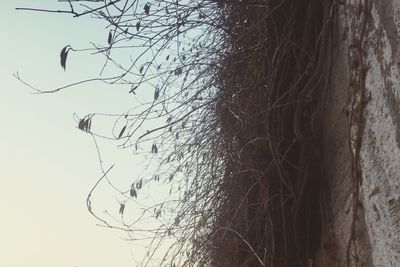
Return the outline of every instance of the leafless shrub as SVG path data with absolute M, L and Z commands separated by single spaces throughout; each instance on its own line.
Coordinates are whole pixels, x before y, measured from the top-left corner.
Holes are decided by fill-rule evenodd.
M 107 177 L 109 170 L 102 166 L 103 175 L 88 196 L 88 209 L 106 227 L 124 230 L 135 240 L 147 240 L 147 253 L 141 262 L 141 266 L 156 264 L 170 266 L 259 266 L 289 266 L 304 264 L 315 252 L 319 239 L 318 208 L 314 207 L 318 196 L 320 171 L 314 163 L 318 158 L 316 139 L 319 128 L 316 117 L 321 106 L 318 100 L 324 92 L 328 77 L 330 24 L 335 5 L 318 1 L 227 1 L 219 0 L 179 1 L 153 0 L 148 2 L 135 0 L 118 0 L 114 1 L 66 1 L 70 8 L 66 10 L 25 9 L 33 11 L 65 13 L 78 17 L 86 15 L 109 23 L 105 37 L 106 45 L 92 44 L 91 48 L 77 49 L 68 44 L 60 52 L 60 65 L 66 70 L 68 53 L 90 52 L 105 59 L 99 77 L 47 91 L 30 86 L 39 93 L 54 93 L 85 82 L 98 81 L 126 86 L 128 94 L 142 95 L 145 100 L 124 114 L 90 114 L 78 120 L 78 128 L 91 134 L 95 141 L 100 137 L 118 141 L 121 148 L 129 148 L 151 156 L 148 165 L 153 175 L 137 177 L 127 189 L 119 190 Z M 120 193 L 120 204 L 113 214 L 99 215 L 92 208 L 91 194 L 103 178 Z M 151 205 L 143 205 L 140 214 L 130 219 L 129 204 L 139 205 L 143 186 L 153 188 L 164 182 L 162 194 L 169 196 Z M 115 121 L 112 136 L 105 136 L 96 131 L 94 118 L 105 117 Z M 136 229 L 139 222 L 146 223 L 147 229 Z M 118 74 L 108 77 L 103 74 L 111 71 Z

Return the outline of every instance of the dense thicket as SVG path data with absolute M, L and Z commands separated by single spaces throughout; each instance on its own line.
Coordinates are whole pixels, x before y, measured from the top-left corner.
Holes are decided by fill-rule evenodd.
M 230 48 L 223 60 L 222 68 L 218 73 L 218 91 L 217 114 L 226 153 L 224 160 L 226 167 L 221 187 L 223 198 L 214 227 L 212 263 L 217 266 L 259 266 L 283 266 L 306 265 L 314 257 L 320 241 L 321 227 L 320 223 L 319 190 L 323 177 L 321 166 L 321 152 L 318 144 L 319 132 L 319 117 L 323 104 L 323 96 L 329 79 L 331 23 L 334 7 L 327 2 L 313 1 L 256 1 L 236 2 L 226 1 L 225 8 L 229 10 L 224 25 L 229 29 L 230 35 L 226 40 Z
M 89 114 L 79 119 L 78 127 L 95 138 L 106 138 L 118 141 L 121 147 L 151 155 L 149 166 L 151 173 L 135 178 L 129 188 L 119 189 L 108 183 L 120 193 L 121 204 L 117 212 L 122 218 L 112 220 L 97 213 L 92 207 L 91 196 L 98 182 L 88 196 L 88 210 L 107 227 L 125 230 L 130 234 L 138 232 L 148 242 L 147 253 L 140 265 L 151 265 L 157 255 L 161 264 L 185 266 L 202 266 L 207 263 L 216 266 L 284 266 L 305 265 L 315 254 L 320 239 L 319 190 L 322 174 L 319 163 L 320 151 L 318 145 L 320 109 L 329 74 L 331 20 L 335 7 L 328 1 L 265 0 L 241 1 L 208 0 L 196 1 L 149 1 L 126 0 L 93 3 L 89 6 L 78 1 L 66 1 L 70 7 L 60 12 L 79 16 L 88 15 L 108 22 L 108 36 L 106 45 L 94 45 L 88 50 L 104 57 L 104 64 L 95 80 L 127 87 L 127 93 L 142 97 L 142 101 L 126 113 L 117 115 Z M 152 189 L 162 182 L 166 198 L 151 204 L 143 202 L 140 216 L 131 220 L 125 207 L 140 200 L 142 187 Z M 116 121 L 111 136 L 99 135 L 94 120 L 99 117 L 106 117 Z M 71 44 L 62 49 L 61 66 L 66 69 L 68 53 L 89 51 L 86 49 L 77 49 Z M 136 229 L 143 220 L 152 228 Z M 54 92 L 68 88 L 64 86 L 50 91 L 37 90 L 43 93 Z M 109 174 L 106 167 L 102 166 L 104 178 Z M 105 77 L 105 73 L 116 74 Z

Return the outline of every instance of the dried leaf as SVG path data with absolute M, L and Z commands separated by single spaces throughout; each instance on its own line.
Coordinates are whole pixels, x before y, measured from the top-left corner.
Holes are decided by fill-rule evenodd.
M 62 67 L 64 70 L 65 72 L 66 68 L 66 62 L 68 54 L 68 53 L 70 49 L 69 45 L 66 46 L 61 50 L 60 55 L 60 63 Z
M 151 152 L 155 154 L 159 153 L 158 152 L 158 149 L 155 143 L 154 145 L 153 143 L 152 147 Z
M 159 92 L 160 94 L 159 90 L 156 89 L 154 93 L 154 100 L 157 100 L 159 97 Z
M 136 24 L 136 30 L 139 31 L 140 29 L 140 22 L 139 20 Z
M 81 119 L 78 124 L 78 128 L 83 131 L 90 131 L 91 124 L 91 120 L 90 117 L 86 117 L 86 118 Z
M 126 126 L 124 126 L 121 130 L 119 134 L 118 139 L 120 139 L 124 133 L 125 129 L 126 131 Z
M 111 44 L 112 40 L 112 30 L 110 30 L 108 37 L 108 44 Z
M 139 191 L 142 187 L 142 178 L 140 181 L 136 183 L 136 187 Z
M 120 205 L 119 214 L 123 215 L 125 207 L 125 203 L 121 203 Z
M 144 67 L 145 66 L 141 66 L 140 69 L 140 74 L 142 74 Z
M 146 15 L 149 15 L 150 10 L 150 6 L 147 2 L 144 7 L 144 11 Z
M 132 185 L 130 191 L 130 196 L 133 197 L 137 198 L 137 193 L 135 188 L 134 185 Z
M 178 75 L 182 74 L 182 69 L 181 68 L 177 68 L 178 69 L 175 69 L 174 73 L 176 76 L 180 76 Z
M 84 122 L 84 123 L 83 127 L 85 131 L 88 131 L 89 129 L 89 123 L 90 119 L 86 119 Z
M 91 118 L 89 118 L 91 117 L 87 118 L 87 131 L 90 131 L 91 127 Z
M 81 130 L 85 130 L 84 129 L 85 120 L 83 119 L 81 119 L 78 124 L 78 128 Z

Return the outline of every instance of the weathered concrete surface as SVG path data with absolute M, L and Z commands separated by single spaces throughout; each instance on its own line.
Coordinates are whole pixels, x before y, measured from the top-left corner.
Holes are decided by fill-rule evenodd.
M 365 126 L 361 154 L 361 164 L 363 175 L 362 200 L 365 211 L 365 219 L 372 250 L 372 261 L 374 266 L 399 266 L 400 262 L 400 101 L 399 96 L 400 92 L 398 43 L 400 36 L 400 1 L 385 1 L 374 1 L 372 12 L 371 30 L 368 47 L 368 61 L 371 67 L 366 78 L 366 89 L 371 95 L 371 100 L 365 108 Z
M 370 96 L 364 110 L 364 126 L 360 156 L 362 180 L 356 226 L 356 251 L 352 249 L 351 266 L 400 266 L 400 82 L 399 78 L 400 54 L 400 0 L 369 1 L 371 7 L 366 42 L 364 58 L 369 67 L 366 75 L 365 84 L 366 95 Z M 334 42 L 332 78 L 331 86 L 327 93 L 323 127 L 324 166 L 326 177 L 327 187 L 321 202 L 321 208 L 325 214 L 325 227 L 321 249 L 314 266 L 344 266 L 346 262 L 346 252 L 352 218 L 351 206 L 353 205 L 352 196 L 351 158 L 348 144 L 347 123 L 348 109 L 346 105 L 352 67 L 351 49 L 360 19 L 361 5 L 364 1 L 353 0 L 339 6 Z

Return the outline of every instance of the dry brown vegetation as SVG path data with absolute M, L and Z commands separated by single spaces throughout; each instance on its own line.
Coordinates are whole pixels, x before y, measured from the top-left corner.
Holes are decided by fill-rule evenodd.
M 96 53 L 105 56 L 105 67 L 110 64 L 122 70 L 124 74 L 108 78 L 96 78 L 108 84 L 129 85 L 131 93 L 140 94 L 143 86 L 149 83 L 154 90 L 154 99 L 129 112 L 117 116 L 116 125 L 125 125 L 110 138 L 122 142 L 122 147 L 150 153 L 159 160 L 159 168 L 149 177 L 137 177 L 128 189 L 117 190 L 121 196 L 120 216 L 128 217 L 125 205 L 140 199 L 142 187 L 156 184 L 162 181 L 170 186 L 171 199 L 143 209 L 142 217 L 152 216 L 159 225 L 145 237 L 151 240 L 147 248 L 149 252 L 140 264 L 147 267 L 163 240 L 175 240 L 159 264 L 187 266 L 307 266 L 314 257 L 321 240 L 320 187 L 324 179 L 321 160 L 319 117 L 329 76 L 332 24 L 335 8 L 333 1 L 264 0 L 234 1 L 215 0 L 205 1 L 153 1 L 149 4 L 129 0 L 111 2 L 103 7 L 74 9 L 70 0 L 71 9 L 64 12 L 77 16 L 89 14 L 109 22 L 108 46 L 92 48 Z M 143 47 L 143 53 L 127 67 L 118 64 L 111 52 L 120 45 L 122 49 Z M 95 214 L 88 196 L 88 208 L 105 226 L 135 233 L 137 226 L 120 219 L 116 225 Z M 80 129 L 98 138 L 93 120 L 106 114 L 89 114 L 79 121 Z M 80 52 L 68 45 L 60 58 L 65 69 L 67 52 Z M 154 121 L 161 126 L 151 128 L 146 121 Z M 56 92 L 68 87 L 62 87 L 48 92 Z M 104 166 L 102 179 L 108 175 Z M 115 115 L 109 116 L 114 121 Z
M 321 165 L 321 153 L 318 141 L 320 132 L 318 118 L 321 111 L 324 93 L 329 77 L 331 23 L 334 7 L 327 1 L 246 1 L 233 4 L 229 1 L 226 5 L 229 15 L 225 22 L 230 33 L 228 40 L 232 48 L 223 62 L 223 67 L 218 75 L 220 94 L 217 106 L 217 113 L 226 149 L 225 159 L 226 167 L 222 184 L 223 200 L 214 226 L 212 263 L 216 266 L 306 266 L 313 259 L 320 244 L 321 230 L 321 220 L 319 204 L 320 186 L 323 180 Z

